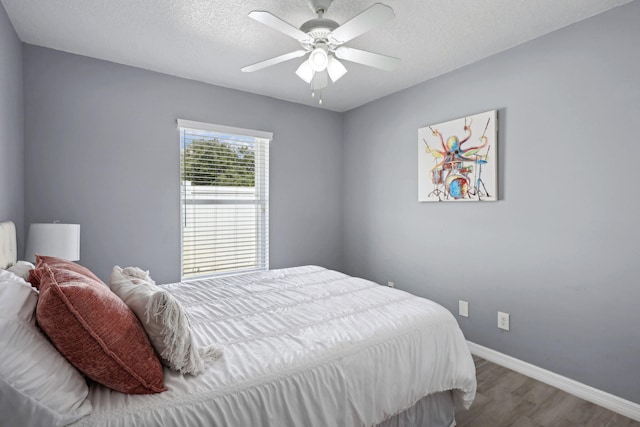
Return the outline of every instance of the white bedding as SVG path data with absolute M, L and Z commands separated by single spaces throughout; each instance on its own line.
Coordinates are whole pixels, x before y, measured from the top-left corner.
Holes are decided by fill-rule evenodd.
M 434 302 L 367 281 L 315 266 L 308 266 L 245 275 L 164 285 L 186 309 L 198 344 L 222 344 L 225 355 L 200 376 L 187 376 L 165 369 L 166 392 L 154 395 L 125 395 L 94 384 L 89 395 L 93 408 L 92 414 L 73 425 L 128 426 L 158 425 L 169 426 L 373 426 L 410 407 L 424 396 L 444 390 L 453 390 L 462 405 L 469 406 L 476 394 L 475 368 L 462 333 L 450 312 Z

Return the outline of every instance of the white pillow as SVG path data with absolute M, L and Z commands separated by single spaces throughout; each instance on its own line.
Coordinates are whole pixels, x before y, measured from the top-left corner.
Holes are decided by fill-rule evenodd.
M 29 276 L 29 272 L 36 267 L 33 264 L 27 261 L 19 261 L 7 269 L 7 271 L 11 272 L 18 276 L 28 282 Z
M 148 272 L 135 267 L 121 268 L 115 265 L 110 277 L 110 289 L 122 299 L 136 315 L 141 322 L 153 346 L 159 354 L 163 363 L 168 367 L 179 372 L 197 375 L 206 369 L 208 365 L 222 356 L 222 350 L 216 346 L 196 347 L 192 335 L 189 322 L 186 314 L 176 299 L 168 292 L 155 285 Z
M 47 425 L 67 425 L 89 414 L 92 408 L 91 403 L 87 398 L 88 388 L 86 381 L 81 375 L 55 348 L 35 324 L 35 309 L 39 293 L 24 280 L 7 270 L 0 270 L 0 425 L 40 426 Z

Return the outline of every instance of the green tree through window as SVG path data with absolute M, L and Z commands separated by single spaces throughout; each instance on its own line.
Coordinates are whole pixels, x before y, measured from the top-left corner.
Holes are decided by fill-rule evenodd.
M 217 139 L 209 139 L 201 138 L 188 142 L 181 153 L 182 173 L 182 181 L 189 181 L 196 186 L 222 186 L 253 187 L 255 183 L 255 151 L 250 147 L 243 144 L 229 144 L 221 142 Z

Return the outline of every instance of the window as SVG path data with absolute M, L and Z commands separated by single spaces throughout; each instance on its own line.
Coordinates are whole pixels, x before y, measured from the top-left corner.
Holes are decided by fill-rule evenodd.
M 268 175 L 268 151 L 272 133 L 226 127 L 183 120 L 177 120 L 180 132 L 182 252 L 182 278 L 264 270 L 268 270 Z

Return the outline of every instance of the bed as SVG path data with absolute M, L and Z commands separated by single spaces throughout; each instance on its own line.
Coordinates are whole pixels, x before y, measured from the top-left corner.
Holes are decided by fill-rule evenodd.
M 305 266 L 262 272 L 160 285 L 178 300 L 187 313 L 195 341 L 202 346 L 214 343 L 222 347 L 225 354 L 198 376 L 186 375 L 164 368 L 165 392 L 145 395 L 126 395 L 91 382 L 86 400 L 91 404 L 91 411 L 70 424 L 76 426 L 349 426 L 455 426 L 454 407 L 467 408 L 473 401 L 476 389 L 475 368 L 465 340 L 452 314 L 436 303 L 404 292 L 317 266 Z

